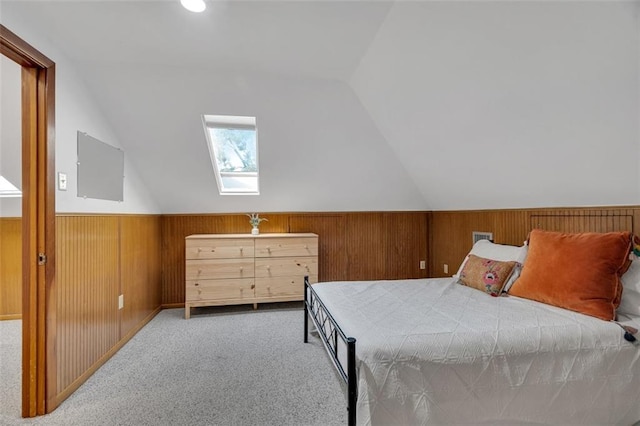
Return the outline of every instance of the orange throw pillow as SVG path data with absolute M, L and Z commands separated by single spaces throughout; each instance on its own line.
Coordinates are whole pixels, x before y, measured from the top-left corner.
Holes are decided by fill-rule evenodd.
M 534 230 L 530 233 L 528 255 L 519 278 L 508 291 L 511 295 L 529 299 L 567 309 L 606 320 L 615 320 L 616 309 L 620 303 L 622 288 L 620 277 L 629 267 L 630 261 L 628 257 L 631 247 L 631 234 L 627 232 L 597 233 L 585 233 L 573 234 Z

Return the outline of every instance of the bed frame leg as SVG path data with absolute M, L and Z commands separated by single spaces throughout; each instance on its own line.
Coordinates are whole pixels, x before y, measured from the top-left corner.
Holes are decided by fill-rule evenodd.
M 305 276 L 304 279 L 304 343 L 308 343 L 308 314 L 309 316 L 307 303 L 308 299 L 308 294 L 307 287 L 309 283 L 308 280 L 308 276 Z
M 328 312 L 319 298 L 314 298 L 315 293 L 309 282 L 309 277 L 305 275 L 304 280 L 304 343 L 308 343 L 308 329 L 309 315 L 313 314 L 313 320 L 318 332 L 331 356 L 341 376 L 347 382 L 347 396 L 348 426 L 356 426 L 357 381 L 356 366 L 356 339 L 352 337 L 346 337 L 331 315 Z M 329 336 L 327 336 L 326 331 L 323 326 L 319 325 L 315 309 L 321 309 L 328 317 L 332 325 L 331 334 L 334 339 L 332 343 Z M 347 372 L 344 371 L 343 365 L 338 358 L 338 333 L 347 346 Z M 318 306 L 314 306 L 317 302 Z
M 347 371 L 348 403 L 348 426 L 356 426 L 356 412 L 357 390 L 357 383 L 355 353 L 356 338 L 351 338 L 347 338 Z

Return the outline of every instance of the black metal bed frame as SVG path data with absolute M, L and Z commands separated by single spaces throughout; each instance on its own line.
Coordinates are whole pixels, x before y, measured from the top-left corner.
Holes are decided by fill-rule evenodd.
M 348 426 L 355 426 L 356 422 L 357 384 L 356 364 L 355 363 L 356 339 L 352 337 L 347 337 L 323 303 L 309 282 L 309 276 L 304 276 L 304 343 L 308 343 L 308 320 L 311 318 L 328 353 L 339 374 L 347 386 L 347 399 L 348 421 Z M 338 345 L 339 339 L 343 341 L 347 349 L 347 366 L 346 371 L 338 357 Z

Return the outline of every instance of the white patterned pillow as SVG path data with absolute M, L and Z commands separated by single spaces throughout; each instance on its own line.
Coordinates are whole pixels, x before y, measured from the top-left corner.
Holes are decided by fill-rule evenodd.
M 621 277 L 623 290 L 620 304 L 617 310 L 618 313 L 634 316 L 640 316 L 640 259 L 632 254 L 633 259 L 629 268 Z

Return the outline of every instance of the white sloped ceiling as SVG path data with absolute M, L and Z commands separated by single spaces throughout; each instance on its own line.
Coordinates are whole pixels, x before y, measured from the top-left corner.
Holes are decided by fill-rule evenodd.
M 638 21 L 637 4 L 629 2 L 399 2 L 394 5 L 351 81 L 352 86 L 398 157 L 417 183 L 430 209 L 458 209 L 636 204 L 640 202 L 638 177 L 639 117 Z
M 125 133 L 121 135 L 129 154 L 135 157 L 163 212 L 311 211 L 420 209 L 425 205 L 415 184 L 399 162 L 349 87 L 344 82 L 275 76 L 264 73 L 229 73 L 173 67 L 124 69 L 102 67 L 91 72 L 106 84 L 98 92 L 111 117 Z M 218 195 L 201 119 L 202 113 L 217 115 L 247 115 L 257 117 L 260 172 L 260 196 L 224 196 Z

